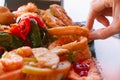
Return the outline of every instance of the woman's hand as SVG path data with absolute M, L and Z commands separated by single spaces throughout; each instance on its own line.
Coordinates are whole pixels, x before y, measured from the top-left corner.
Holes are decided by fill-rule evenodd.
M 97 39 L 104 39 L 118 33 L 120 33 L 120 0 L 93 0 L 91 4 L 91 7 L 90 12 L 88 16 L 87 24 L 86 25 L 89 30 L 91 30 L 93 26 L 94 22 L 95 19 L 101 23 L 105 26 L 107 27 L 103 28 L 97 30 L 90 33 L 89 38 L 90 39 L 92 40 Z M 108 18 L 107 20 L 106 16 L 112 16 L 113 18 L 113 20 L 111 24 L 110 25 Z

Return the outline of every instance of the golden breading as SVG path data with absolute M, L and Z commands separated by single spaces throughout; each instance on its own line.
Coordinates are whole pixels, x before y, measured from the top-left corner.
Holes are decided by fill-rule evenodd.
M 88 41 L 86 37 L 74 36 L 64 36 L 66 37 L 61 37 L 57 40 L 50 44 L 48 48 L 51 49 L 55 48 L 56 47 L 61 47 L 62 49 L 66 49 L 70 52 L 74 52 L 74 54 L 75 52 L 74 57 L 72 57 L 72 60 L 76 62 L 77 61 L 87 59 L 91 57 L 91 53 L 89 48 L 88 45 Z
M 60 6 L 56 4 L 52 4 L 54 5 L 50 5 L 50 9 L 53 15 L 62 21 L 66 26 L 71 25 L 73 25 L 72 19 L 69 17 L 64 9 L 65 8 L 63 8 Z
M 48 29 L 48 33 L 53 36 L 56 35 L 57 36 L 70 35 L 76 35 L 88 37 L 89 33 L 89 30 L 87 28 L 78 26 L 67 26 L 63 27 L 56 27 Z
M 86 37 L 80 37 L 80 39 L 78 41 L 76 40 L 72 42 L 72 40 L 70 43 L 64 44 L 63 43 L 62 48 L 69 49 L 67 50 L 74 51 L 79 51 L 77 50 L 81 51 L 80 50 L 82 51 L 87 48 L 85 47 L 88 47 L 88 42 Z
M 58 46 L 63 46 L 61 45 L 67 44 L 71 42 L 73 42 L 77 40 L 77 42 L 80 38 L 80 36 L 76 36 L 68 35 L 66 36 L 62 36 L 60 37 L 49 45 L 48 48 L 51 49 L 52 49 Z
M 15 18 L 14 14 L 11 13 L 7 7 L 4 7 L 0 6 L 0 24 L 8 24 L 16 22 L 15 21 L 15 19 L 13 18 Z
M 91 53 L 89 47 L 88 46 L 88 42 L 86 37 L 81 37 L 79 41 L 70 42 L 70 43 L 62 45 L 61 47 L 65 49 L 69 49 L 68 50 L 73 52 L 73 56 L 71 57 L 74 62 L 77 62 L 78 61 L 87 59 L 91 57 Z
M 16 17 L 17 17 L 27 12 L 38 12 L 39 10 L 35 4 L 30 2 L 28 4 L 20 6 L 17 10 L 18 11 L 13 11 L 13 12 L 15 16 Z
M 45 12 L 41 11 L 42 17 L 44 21 L 46 24 L 47 25 L 49 26 L 47 27 L 51 27 L 64 26 L 65 24 L 63 22 L 56 17 L 52 15 L 49 9 L 45 11 L 43 11 Z

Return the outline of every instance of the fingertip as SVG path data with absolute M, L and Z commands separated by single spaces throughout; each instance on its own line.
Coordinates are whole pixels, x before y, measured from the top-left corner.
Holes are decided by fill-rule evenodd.
M 91 9 L 88 15 L 86 23 L 86 26 L 90 31 L 93 27 L 94 21 L 96 16 L 96 12 L 95 12 Z
M 113 30 L 114 29 L 110 26 L 108 27 L 99 29 L 94 31 L 90 33 L 88 39 L 92 40 L 101 39 L 105 39 L 117 33 L 115 32 L 117 31 Z
M 107 38 L 108 35 L 105 34 L 104 31 L 105 28 L 101 28 L 101 29 L 96 30 L 90 33 L 88 39 L 92 40 L 103 39 Z
M 92 29 L 94 21 L 88 20 L 87 19 L 86 26 L 90 31 Z

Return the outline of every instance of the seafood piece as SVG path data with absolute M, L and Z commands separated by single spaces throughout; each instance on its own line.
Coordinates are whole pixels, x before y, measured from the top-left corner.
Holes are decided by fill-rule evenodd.
M 52 4 L 54 5 L 50 5 L 50 9 L 52 14 L 63 22 L 66 26 L 71 25 L 73 25 L 72 20 L 67 14 L 65 10 L 63 10 L 65 9 L 60 6 L 56 4 Z
M 13 14 L 17 17 L 27 12 L 32 12 L 30 13 L 35 12 L 39 11 L 38 10 L 37 6 L 33 3 L 29 2 L 28 4 L 21 6 L 16 10 L 18 11 L 13 11 Z
M 91 53 L 89 47 L 88 46 L 88 42 L 86 37 L 81 37 L 79 41 L 75 41 L 67 44 L 62 45 L 62 49 L 63 48 L 67 49 L 73 52 L 72 56 L 71 57 L 74 62 L 78 62 L 76 61 L 87 59 L 91 57 Z
M 59 46 L 56 47 L 50 50 L 52 54 L 53 53 L 59 55 L 57 56 L 65 55 L 69 53 L 69 50 L 67 49 L 65 49 Z
M 71 56 L 72 61 L 74 62 L 78 62 L 78 61 L 87 59 L 91 58 L 92 55 L 91 54 L 89 47 L 87 47 L 83 50 L 73 51 L 73 54 Z
M 78 26 L 67 26 L 63 27 L 56 27 L 48 29 L 48 33 L 53 36 L 55 35 L 56 36 L 71 35 L 75 35 L 88 37 L 89 34 L 89 30 L 87 28 Z
M 16 52 L 17 54 L 23 57 L 28 57 L 32 55 L 33 53 L 32 52 L 32 48 L 31 48 L 27 46 L 23 46 L 23 47 L 17 49 Z
M 86 37 L 80 37 L 78 41 L 77 40 L 73 41 L 72 41 L 69 43 L 62 45 L 62 49 L 63 48 L 67 49 L 71 51 L 83 50 L 88 46 L 88 42 Z
M 65 25 L 63 22 L 56 17 L 52 15 L 49 9 L 43 12 L 42 10 L 42 17 L 45 22 L 48 26 L 48 27 L 52 27 L 63 26 Z
M 63 61 L 59 63 L 57 68 L 56 69 L 44 68 L 40 68 L 29 66 L 24 66 L 22 70 L 23 72 L 27 74 L 25 80 L 60 80 L 64 79 L 65 80 L 66 77 L 68 72 L 69 71 L 71 66 L 70 62 L 66 61 Z
M 26 17 L 30 15 L 37 16 L 39 17 L 39 15 L 35 13 L 25 12 L 27 13 L 21 14 L 21 15 L 17 17 L 16 22 L 19 22 L 20 20 L 25 18 Z
M 62 36 L 60 37 L 49 45 L 48 48 L 51 49 L 52 49 L 58 46 L 62 46 L 63 45 L 71 42 L 78 41 L 80 40 L 80 36 L 66 35 L 68 36 Z
M 59 62 L 59 56 L 58 58 L 57 54 L 54 54 L 50 52 L 47 48 L 36 48 L 32 49 L 34 55 L 37 60 L 39 65 L 42 67 L 56 68 Z
M 14 14 L 10 12 L 10 10 L 6 7 L 4 7 L 0 6 L 0 24 L 5 25 L 7 25 L 15 22 L 15 18 L 14 20 L 15 17 Z
M 81 37 L 75 36 L 77 37 L 71 36 L 67 36 L 65 37 L 61 37 L 50 45 L 49 48 L 49 49 L 53 50 L 52 49 L 54 50 L 54 48 L 61 47 L 61 49 L 66 49 L 70 52 L 63 53 L 66 54 L 70 55 L 67 53 L 72 52 L 72 54 L 70 58 L 75 62 L 81 60 L 87 59 L 91 57 L 91 53 L 89 48 L 88 45 L 88 41 L 86 37 Z
M 24 63 L 23 60 L 24 59 L 20 56 L 12 52 L 5 52 L 1 59 L 0 60 L 1 63 L 3 64 L 5 72 L 6 71 L 10 71 L 18 69 L 22 67 Z

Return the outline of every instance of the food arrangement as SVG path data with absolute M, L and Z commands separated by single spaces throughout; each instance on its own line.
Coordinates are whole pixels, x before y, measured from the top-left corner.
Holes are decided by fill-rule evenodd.
M 8 8 L 4 7 L 0 7 L 0 9 L 5 11 L 3 13 L 9 14 L 8 16 L 4 15 L 5 14 L 1 15 L 2 13 L 0 15 L 2 18 L 0 22 L 1 23 L 0 28 L 0 48 L 1 52 L 0 65 L 0 80 L 101 80 L 100 72 L 99 72 L 96 61 L 92 56 L 91 52 L 88 45 L 89 42 L 87 38 L 89 34 L 89 30 L 87 28 L 76 25 L 73 24 L 72 20 L 67 14 L 65 10 L 60 6 L 56 4 L 50 5 L 50 8 L 46 10 L 39 9 L 34 3 L 29 3 L 27 4 L 19 7 L 18 10 L 11 12 Z

